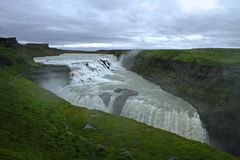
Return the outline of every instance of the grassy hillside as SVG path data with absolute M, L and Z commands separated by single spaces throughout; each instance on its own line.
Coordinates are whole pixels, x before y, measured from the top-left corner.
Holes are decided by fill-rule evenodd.
M 120 159 L 155 160 L 172 160 L 176 159 L 185 160 L 233 160 L 235 158 L 224 153 L 219 152 L 205 144 L 185 139 L 171 133 L 150 127 L 132 120 L 107 114 L 99 111 L 89 110 L 73 106 L 48 91 L 41 88 L 25 78 L 25 73 L 38 66 L 31 61 L 32 56 L 54 53 L 50 50 L 41 48 L 29 48 L 21 46 L 17 48 L 7 48 L 0 45 L 0 56 L 1 60 L 0 71 L 0 150 L 0 159 L 39 160 L 44 159 L 71 159 L 69 160 L 78 159 L 104 159 L 115 160 Z
M 154 57 L 166 60 L 172 60 L 184 62 L 195 62 L 200 64 L 211 65 L 217 65 L 222 64 L 220 65 L 227 64 L 240 64 L 240 49 L 192 49 L 188 50 L 145 50 L 140 53 L 141 54 L 149 54 L 149 56 L 154 56 Z

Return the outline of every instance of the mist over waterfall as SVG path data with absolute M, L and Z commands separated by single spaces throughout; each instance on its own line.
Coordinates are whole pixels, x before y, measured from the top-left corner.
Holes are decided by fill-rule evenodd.
M 182 99 L 162 90 L 160 87 L 150 82 L 133 72 L 129 71 L 124 67 L 123 61 L 119 61 L 114 55 L 93 54 L 64 54 L 59 56 L 43 57 L 34 58 L 35 62 L 43 64 L 54 65 L 66 65 L 70 68 L 71 74 L 69 85 L 56 87 L 56 83 L 52 87 L 52 80 L 45 81 L 42 86 L 68 101 L 72 104 L 78 106 L 85 107 L 89 109 L 95 109 L 118 115 L 125 116 L 154 127 L 163 129 L 177 134 L 187 138 L 203 142 L 208 143 L 208 139 L 207 132 L 203 126 L 196 110 L 191 104 Z M 122 58 L 129 58 L 127 56 Z

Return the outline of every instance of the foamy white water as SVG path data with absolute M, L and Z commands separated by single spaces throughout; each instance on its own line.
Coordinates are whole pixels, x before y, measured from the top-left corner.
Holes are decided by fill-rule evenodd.
M 208 139 L 207 132 L 201 122 L 199 115 L 194 107 L 189 103 L 180 98 L 173 95 L 163 90 L 158 86 L 152 83 L 133 72 L 127 70 L 118 62 L 116 57 L 112 55 L 84 54 L 64 54 L 59 56 L 43 57 L 34 58 L 34 61 L 38 63 L 56 65 L 67 65 L 71 70 L 71 81 L 69 85 L 64 87 L 54 88 L 46 82 L 45 82 L 43 86 L 74 105 L 88 108 L 89 109 L 95 109 L 131 118 L 149 125 L 169 131 L 190 139 L 208 143 Z

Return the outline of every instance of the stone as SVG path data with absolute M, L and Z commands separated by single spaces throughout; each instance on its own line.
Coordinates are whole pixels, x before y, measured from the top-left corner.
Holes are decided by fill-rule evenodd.
M 167 160 L 179 160 L 179 157 L 173 156 L 169 156 Z
M 120 115 L 125 104 L 128 99 L 133 96 L 137 96 L 138 94 L 138 92 L 133 90 L 127 89 L 123 89 L 119 88 L 113 91 L 120 94 L 120 95 L 115 98 L 112 108 L 113 108 L 113 114 L 118 115 Z
M 97 129 L 89 124 L 86 124 L 83 129 L 85 130 L 88 129 L 95 130 Z
M 106 92 L 103 93 L 98 96 L 103 100 L 103 102 L 105 105 L 105 107 L 108 107 L 111 97 L 111 94 Z

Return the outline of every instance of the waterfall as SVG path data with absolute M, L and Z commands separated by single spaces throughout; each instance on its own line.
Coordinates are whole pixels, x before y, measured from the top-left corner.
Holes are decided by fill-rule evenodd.
M 111 55 L 95 54 L 64 54 L 59 56 L 43 57 L 34 58 L 34 61 L 38 63 L 56 65 L 68 65 L 71 71 L 71 79 L 70 84 L 64 87 L 53 88 L 46 85 L 42 86 L 50 90 L 59 96 L 70 102 L 72 104 L 78 106 L 85 107 L 89 109 L 95 109 L 114 114 L 134 119 L 145 124 L 172 132 L 189 139 L 196 140 L 201 142 L 208 143 L 208 136 L 206 131 L 195 108 L 189 103 L 180 98 L 175 96 L 170 93 L 164 91 L 158 86 L 146 80 L 137 74 L 126 69 L 118 62 L 116 57 Z

